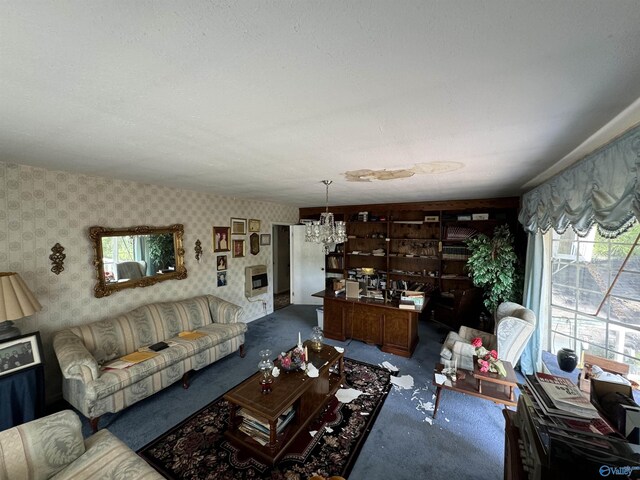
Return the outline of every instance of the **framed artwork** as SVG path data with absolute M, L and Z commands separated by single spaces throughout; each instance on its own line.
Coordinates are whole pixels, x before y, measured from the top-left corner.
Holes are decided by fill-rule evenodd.
M 249 219 L 249 232 L 259 232 L 260 230 L 261 223 L 259 219 Z
M 247 220 L 240 218 L 231 218 L 231 231 L 232 235 L 245 235 L 247 232 Z
M 243 239 L 233 239 L 232 242 L 233 247 L 232 256 L 235 258 L 240 257 L 244 257 L 245 255 L 245 240 Z
M 213 229 L 213 244 L 214 252 L 221 252 L 230 251 L 230 227 L 214 226 Z
M 259 240 L 259 236 L 257 233 L 253 233 L 249 236 L 250 248 L 250 252 L 253 256 L 258 254 L 260 250 Z
M 216 259 L 216 263 L 217 267 L 215 267 L 219 270 L 226 270 L 227 268 L 227 256 L 225 255 L 219 255 Z
M 271 243 L 271 234 L 261 234 L 260 237 L 260 245 L 270 245 Z
M 0 377 L 12 374 L 20 370 L 42 364 L 42 347 L 39 332 L 22 335 L 5 340 L 0 340 Z
M 217 286 L 219 287 L 226 286 L 227 284 L 227 274 L 226 270 L 221 272 L 217 272 Z

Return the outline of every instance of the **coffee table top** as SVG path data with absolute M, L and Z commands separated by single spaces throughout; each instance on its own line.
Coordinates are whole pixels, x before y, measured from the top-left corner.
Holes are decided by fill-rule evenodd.
M 510 387 L 517 387 L 517 381 L 513 372 L 514 382 L 512 383 L 505 377 L 500 381 L 493 377 L 485 374 L 480 374 L 483 376 L 476 376 L 474 372 L 458 369 L 458 371 L 464 373 L 464 379 L 458 374 L 456 382 L 441 383 L 437 383 L 436 378 L 436 372 L 440 374 L 445 367 L 442 363 L 437 363 L 434 372 L 434 385 L 439 388 L 459 392 L 511 406 L 516 406 L 517 404 L 515 400 L 511 398 L 511 394 Z M 482 393 L 478 389 L 478 381 L 483 382 Z M 513 368 L 509 364 L 512 372 Z
M 238 406 L 247 408 L 267 420 L 275 421 L 287 409 L 312 385 L 316 378 L 310 378 L 303 371 L 291 372 L 286 372 L 281 369 L 280 375 L 273 379 L 270 393 L 262 395 L 260 382 L 261 376 L 259 371 L 223 395 L 226 400 Z M 343 353 L 337 351 L 333 346 L 324 345 L 319 353 L 308 348 L 310 361 L 320 372 L 322 378 L 322 373 L 342 357 Z
M 516 387 L 518 381 L 513 366 L 507 361 L 501 360 L 506 372 L 506 376 L 503 377 L 496 373 L 488 372 L 484 373 L 480 371 L 479 366 L 477 361 L 477 357 L 474 356 L 474 370 L 472 375 L 477 379 L 482 381 L 495 383 L 498 384 Z

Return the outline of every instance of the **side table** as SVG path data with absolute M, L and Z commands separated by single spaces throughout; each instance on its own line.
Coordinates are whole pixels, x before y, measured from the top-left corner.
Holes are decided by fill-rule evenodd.
M 507 373 L 506 377 L 498 377 L 497 374 L 486 374 L 479 372 L 477 368 L 472 372 L 460 369 L 455 382 L 448 379 L 444 382 L 438 383 L 436 374 L 441 375 L 445 365 L 440 363 L 436 364 L 434 371 L 434 383 L 436 386 L 436 398 L 433 416 L 435 418 L 439 407 L 441 392 L 443 389 L 474 396 L 485 399 L 508 406 L 517 406 L 513 389 L 517 387 L 517 379 L 512 366 L 508 361 L 503 361 Z
M 44 372 L 44 365 L 40 364 L 33 367 L 19 370 L 12 374 L 0 377 L 0 430 L 4 430 L 27 422 L 43 416 L 45 403 Z

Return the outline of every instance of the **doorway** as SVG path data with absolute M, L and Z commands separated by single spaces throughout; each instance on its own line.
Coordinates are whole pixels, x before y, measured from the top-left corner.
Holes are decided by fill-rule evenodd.
M 273 299 L 274 311 L 287 306 L 291 303 L 290 295 L 291 289 L 290 264 L 291 263 L 290 254 L 290 238 L 289 225 L 276 225 L 272 225 L 272 238 L 273 286 L 274 297 Z

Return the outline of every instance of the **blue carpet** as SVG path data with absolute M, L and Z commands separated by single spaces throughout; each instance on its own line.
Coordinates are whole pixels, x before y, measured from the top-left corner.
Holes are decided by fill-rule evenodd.
M 387 361 L 399 368 L 399 375 L 412 375 L 415 387 L 408 390 L 392 389 L 362 449 L 349 478 L 353 480 L 400 479 L 495 480 L 503 477 L 504 423 L 501 406 L 486 400 L 449 391 L 442 391 L 438 418 L 429 424 L 433 412 L 424 407 L 429 402 L 434 402 L 435 388 L 432 384 L 433 367 L 439 361 L 440 341 L 445 335 L 434 324 L 419 322 L 420 341 L 413 356 L 409 359 L 381 352 L 378 348 L 358 341 L 338 342 L 327 340 L 329 344 L 345 347 L 345 356 L 376 365 Z M 116 414 L 107 414 L 101 420 L 101 427 L 107 428 L 134 450 L 139 449 L 207 404 L 256 371 L 261 348 L 269 348 L 276 353 L 289 348 L 297 342 L 298 331 L 306 339 L 317 322 L 315 306 L 291 305 L 250 323 L 246 339 L 247 356 L 243 359 L 236 353 L 194 374 L 188 391 L 176 384 Z M 83 419 L 85 436 L 91 432 L 87 420 Z

